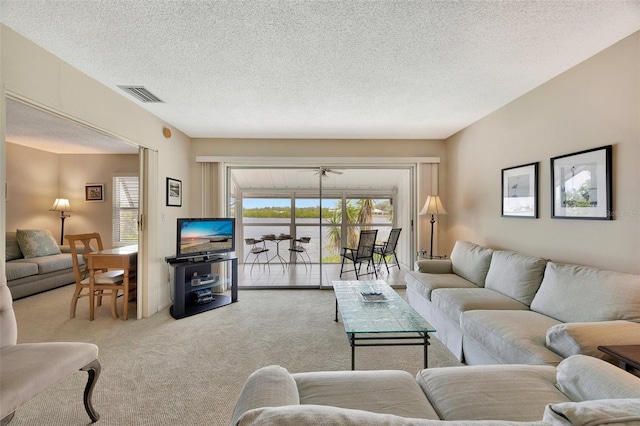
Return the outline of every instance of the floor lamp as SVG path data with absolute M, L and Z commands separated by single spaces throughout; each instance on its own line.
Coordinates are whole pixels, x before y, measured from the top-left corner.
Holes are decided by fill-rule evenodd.
M 438 195 L 432 195 L 428 196 L 424 206 L 418 215 L 431 215 L 430 221 L 431 227 L 430 245 L 429 258 L 434 259 L 433 250 L 433 241 L 434 231 L 435 215 L 443 214 L 447 214 Z
M 59 198 L 54 201 L 53 206 L 48 210 L 53 211 L 59 211 L 61 220 L 61 228 L 60 245 L 63 245 L 64 233 L 64 222 L 66 218 L 70 216 L 64 212 L 70 212 L 71 210 L 70 204 L 68 199 Z

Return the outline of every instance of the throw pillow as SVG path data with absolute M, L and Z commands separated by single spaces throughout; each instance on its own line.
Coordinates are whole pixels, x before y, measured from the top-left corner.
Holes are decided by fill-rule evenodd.
M 21 251 L 17 241 L 15 232 L 6 232 L 6 250 L 5 261 L 8 261 L 23 258 L 23 255 Z
M 58 254 L 61 253 L 59 246 L 51 234 L 48 230 L 22 230 L 18 229 L 16 233 L 16 238 L 21 251 L 26 259 Z

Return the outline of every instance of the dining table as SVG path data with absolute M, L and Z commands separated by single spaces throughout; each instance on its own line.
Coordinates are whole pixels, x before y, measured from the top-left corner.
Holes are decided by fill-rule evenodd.
M 94 290 L 95 282 L 95 273 L 105 269 L 119 269 L 123 270 L 124 277 L 123 282 L 124 297 L 123 306 L 123 320 L 128 320 L 128 309 L 129 293 L 136 276 L 137 263 L 138 245 L 136 244 L 91 252 L 86 255 L 90 281 L 90 320 L 94 320 L 95 302 L 95 294 Z

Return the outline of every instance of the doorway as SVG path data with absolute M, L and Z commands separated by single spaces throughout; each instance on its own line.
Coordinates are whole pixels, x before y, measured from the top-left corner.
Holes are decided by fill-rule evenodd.
M 5 98 L 6 111 L 5 150 L 5 169 L 7 176 L 7 197 L 4 226 L 8 230 L 24 226 L 49 229 L 56 238 L 60 237 L 60 220 L 57 216 L 45 213 L 58 195 L 71 199 L 71 218 L 66 220 L 65 228 L 68 233 L 84 232 L 88 229 L 100 232 L 107 248 L 119 245 L 113 236 L 114 232 L 112 195 L 114 190 L 114 173 L 103 159 L 110 156 L 119 167 L 129 167 L 128 171 L 139 179 L 140 201 L 136 216 L 144 215 L 148 208 L 148 200 L 156 196 L 149 193 L 149 178 L 154 169 L 153 162 L 157 162 L 157 156 L 149 154 L 147 149 L 47 108 L 33 104 L 16 96 L 7 94 Z M 148 253 L 148 247 L 154 246 L 146 241 L 147 234 L 143 231 L 138 234 L 139 252 L 138 261 L 138 319 L 143 317 L 145 303 L 149 302 L 148 276 L 149 272 Z M 87 200 L 83 195 L 87 187 L 100 187 L 100 197 L 96 200 Z M 18 161 L 10 155 L 26 156 L 31 161 Z M 35 156 L 38 160 L 36 170 L 27 170 L 27 166 L 35 164 Z M 27 178 L 21 175 L 25 171 Z M 16 162 L 24 166 L 16 166 Z

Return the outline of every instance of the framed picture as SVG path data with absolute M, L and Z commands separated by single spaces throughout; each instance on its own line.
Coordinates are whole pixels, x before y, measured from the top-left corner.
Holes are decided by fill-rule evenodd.
M 179 180 L 167 177 L 166 182 L 166 206 L 176 206 L 181 207 L 182 203 L 182 182 Z
M 552 187 L 551 218 L 609 220 L 613 219 L 612 210 L 612 145 L 551 158 L 551 181 Z
M 538 162 L 510 168 L 502 169 L 502 216 L 507 217 L 530 218 L 538 218 Z
M 105 198 L 104 189 L 104 184 L 99 184 L 89 183 L 85 185 L 85 202 L 104 202 Z

